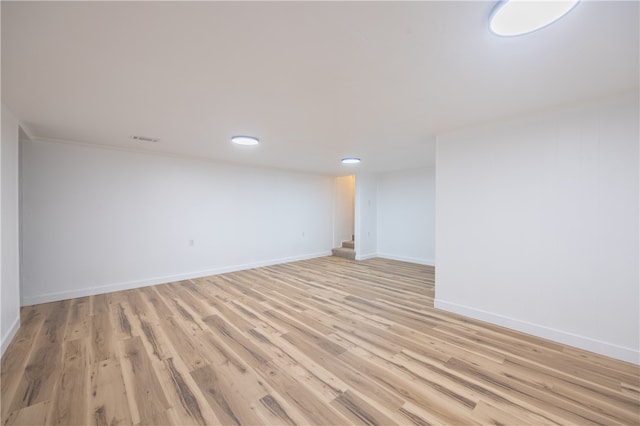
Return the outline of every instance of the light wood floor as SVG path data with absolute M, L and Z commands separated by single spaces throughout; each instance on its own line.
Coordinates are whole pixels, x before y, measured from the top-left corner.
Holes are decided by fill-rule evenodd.
M 639 367 L 433 309 L 434 271 L 431 267 L 379 259 L 355 262 L 333 256 L 187 281 L 27 307 L 22 309 L 22 327 L 2 359 L 1 380 L 2 424 L 154 424 L 341 425 L 350 424 L 608 424 L 640 424 Z

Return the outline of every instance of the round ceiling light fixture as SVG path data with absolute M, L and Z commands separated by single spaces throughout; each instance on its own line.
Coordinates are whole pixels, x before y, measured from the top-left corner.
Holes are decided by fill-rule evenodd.
M 231 142 L 238 145 L 248 146 L 252 146 L 260 144 L 259 143 L 259 139 L 255 137 L 243 135 L 239 135 L 235 136 L 231 136 Z
M 352 157 L 347 157 L 345 158 L 344 158 L 340 161 L 344 164 L 357 164 L 361 162 L 360 158 Z
M 490 16 L 490 30 L 496 35 L 509 37 L 531 33 L 547 26 L 558 20 L 567 14 L 578 4 L 580 0 L 502 0 L 496 4 Z

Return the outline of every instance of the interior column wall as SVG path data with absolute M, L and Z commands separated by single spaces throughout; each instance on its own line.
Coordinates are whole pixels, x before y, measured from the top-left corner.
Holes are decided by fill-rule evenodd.
M 377 178 L 376 174 L 361 173 L 356 175 L 355 190 L 355 243 L 356 259 L 361 260 L 377 256 L 377 211 L 378 207 L 377 200 Z

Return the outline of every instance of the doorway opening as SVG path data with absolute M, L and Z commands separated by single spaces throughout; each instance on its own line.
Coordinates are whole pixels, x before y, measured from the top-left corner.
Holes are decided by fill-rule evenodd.
M 355 250 L 355 175 L 349 175 L 335 178 L 334 207 L 334 230 L 332 255 L 337 256 L 354 259 L 356 255 Z

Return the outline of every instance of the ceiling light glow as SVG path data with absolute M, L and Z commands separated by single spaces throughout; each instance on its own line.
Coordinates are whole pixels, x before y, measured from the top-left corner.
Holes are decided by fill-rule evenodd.
M 258 145 L 259 143 L 259 139 L 255 137 L 249 136 L 237 135 L 239 136 L 234 136 L 230 139 L 234 144 L 248 146 Z
M 558 20 L 572 10 L 579 2 L 579 0 L 504 0 L 497 3 L 492 12 L 490 18 L 490 30 L 495 34 L 501 36 L 516 36 L 526 34 L 538 30 L 547 26 Z
M 346 157 L 348 158 L 344 158 L 340 161 L 344 164 L 357 164 L 361 162 L 362 161 L 358 158 L 352 157 Z

